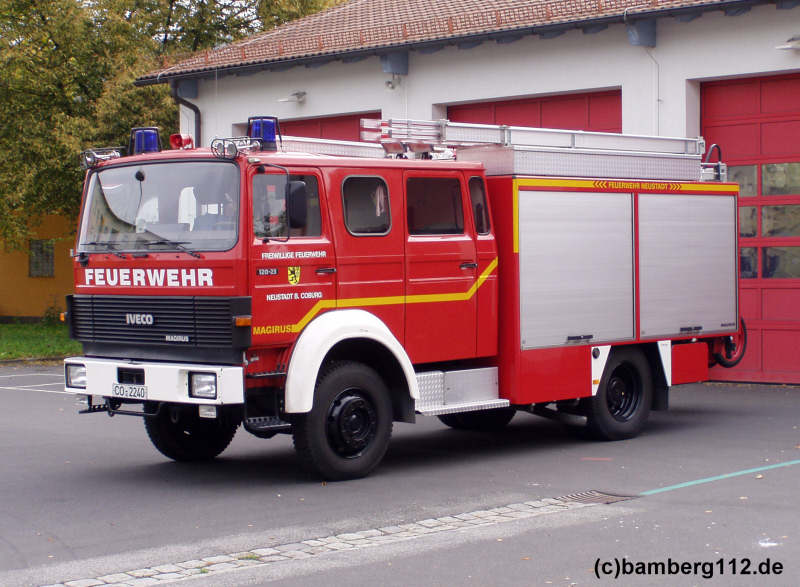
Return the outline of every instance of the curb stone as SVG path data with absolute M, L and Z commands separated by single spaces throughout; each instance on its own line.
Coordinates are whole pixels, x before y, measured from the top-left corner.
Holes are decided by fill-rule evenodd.
M 44 585 L 39 587 L 141 587 L 166 584 L 201 574 L 221 574 L 245 567 L 250 568 L 324 555 L 333 555 L 338 551 L 373 547 L 392 542 L 410 540 L 433 534 L 456 531 L 466 527 L 495 525 L 541 515 L 547 515 L 601 504 L 575 501 L 568 497 L 554 499 L 550 498 L 523 503 L 515 503 L 486 510 L 479 510 L 438 518 L 429 518 L 401 525 L 370 529 L 330 536 L 315 537 L 299 542 L 267 546 L 246 551 L 207 557 L 201 560 L 192 560 L 94 577 L 76 579 L 53 585 Z

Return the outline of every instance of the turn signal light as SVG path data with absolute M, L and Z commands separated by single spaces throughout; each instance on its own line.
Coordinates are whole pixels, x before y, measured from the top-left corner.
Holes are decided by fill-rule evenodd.
M 236 316 L 234 319 L 235 326 L 240 327 L 248 327 L 252 325 L 252 316 Z

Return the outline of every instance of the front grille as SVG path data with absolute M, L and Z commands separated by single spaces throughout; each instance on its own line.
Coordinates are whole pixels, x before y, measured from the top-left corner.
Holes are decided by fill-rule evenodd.
M 241 347 L 243 342 L 242 337 L 237 335 L 232 319 L 235 312 L 249 315 L 249 308 L 241 308 L 243 299 L 249 303 L 249 298 L 209 297 L 177 297 L 157 296 L 151 297 L 80 295 L 73 295 L 70 306 L 71 334 L 73 338 L 84 343 L 139 345 L 192 348 Z

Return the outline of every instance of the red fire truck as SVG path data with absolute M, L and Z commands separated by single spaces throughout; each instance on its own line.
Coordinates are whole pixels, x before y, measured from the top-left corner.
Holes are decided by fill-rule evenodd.
M 744 354 L 747 333 L 738 313 L 737 185 L 724 182 L 725 164 L 703 162 L 703 140 L 402 120 L 364 121 L 362 137 L 374 143 L 353 143 L 281 137 L 276 118 L 250 118 L 247 137 L 214 140 L 210 148 L 194 148 L 189 135 L 172 135 L 171 150 L 162 150 L 157 128 L 133 129 L 129 148 L 90 149 L 81 154 L 87 174 L 74 259 L 75 294 L 68 297 L 64 318 L 85 355 L 65 360 L 66 391 L 76 394 L 85 411 L 141 416 L 153 445 L 168 458 L 188 462 L 215 458 L 229 445 L 239 426 L 262 439 L 289 432 L 302 461 L 315 475 L 334 480 L 364 477 L 379 464 L 388 446 L 394 421 L 413 422 L 417 415 L 435 416 L 452 428 L 485 431 L 502 429 L 519 410 L 555 419 L 605 440 L 627 439 L 639 433 L 650 411 L 667 409 L 669 386 L 708 380 L 710 365 L 734 366 Z

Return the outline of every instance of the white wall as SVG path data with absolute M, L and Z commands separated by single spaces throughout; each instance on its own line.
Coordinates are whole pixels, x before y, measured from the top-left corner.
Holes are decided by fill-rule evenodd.
M 729 17 L 720 12 L 711 12 L 689 23 L 680 23 L 671 18 L 658 19 L 656 49 L 630 46 L 625 25 L 614 25 L 599 33 L 587 35 L 576 29 L 549 41 L 530 36 L 509 44 L 486 43 L 464 51 L 451 46 L 427 56 L 411 51 L 409 73 L 394 92 L 387 91 L 384 83 L 392 77 L 383 73 L 378 56 L 351 64 L 335 62 L 316 68 L 296 67 L 284 72 L 263 72 L 245 77 L 229 76 L 200 81 L 198 103 L 202 112 L 204 147 L 214 138 L 232 136 L 232 124 L 244 123 L 249 116 L 273 115 L 285 120 L 382 110 L 383 117 L 430 119 L 444 117 L 448 104 L 618 88 L 622 89 L 623 129 L 624 133 L 670 136 L 698 136 L 700 129 L 700 81 L 783 72 L 800 71 L 800 50 L 778 50 L 774 48 L 800 32 L 800 8 L 778 11 L 774 5 L 763 5 L 739 17 Z M 285 103 L 277 101 L 295 91 L 306 91 L 304 103 Z M 182 132 L 194 132 L 191 114 L 181 116 Z
M 690 23 L 679 23 L 671 19 L 659 23 L 659 42 L 654 54 L 660 65 L 660 117 L 662 134 L 682 134 L 697 135 L 700 131 L 699 106 L 699 85 L 701 81 L 800 71 L 800 50 L 776 50 L 774 48 L 800 32 L 800 7 L 789 10 L 777 10 L 773 4 L 755 8 L 742 16 L 728 17 L 721 12 L 712 12 Z

